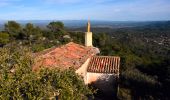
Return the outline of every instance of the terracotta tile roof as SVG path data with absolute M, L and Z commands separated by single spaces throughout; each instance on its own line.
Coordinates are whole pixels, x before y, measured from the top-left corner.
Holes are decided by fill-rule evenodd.
M 57 67 L 62 68 L 66 69 L 64 68 L 74 67 L 76 69 L 80 67 L 87 59 L 95 55 L 100 52 L 98 48 L 92 47 L 87 47 L 71 42 L 67 44 L 59 47 L 54 47 L 34 54 L 35 59 L 35 63 L 33 67 L 33 70 L 38 70 L 40 66 L 53 68 Z
M 118 75 L 119 73 L 120 59 L 120 57 L 110 56 L 95 56 L 93 57 L 92 57 L 88 66 L 87 72 L 103 73 L 108 73 L 112 74 L 113 73 Z

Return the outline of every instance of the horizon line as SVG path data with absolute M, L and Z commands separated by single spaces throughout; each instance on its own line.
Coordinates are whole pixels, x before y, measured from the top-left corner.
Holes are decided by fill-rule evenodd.
M 88 21 L 88 19 L 0 19 L 0 21 Z M 147 22 L 160 21 L 170 21 L 170 19 L 168 20 L 103 20 L 97 19 L 93 19 L 89 21 L 102 21 L 115 22 Z

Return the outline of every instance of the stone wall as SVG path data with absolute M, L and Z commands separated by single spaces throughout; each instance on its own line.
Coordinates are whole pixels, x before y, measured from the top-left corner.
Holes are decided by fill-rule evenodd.
M 76 73 L 77 73 L 83 77 L 85 84 L 90 85 L 94 85 L 92 86 L 96 88 L 107 97 L 111 96 L 116 97 L 117 93 L 117 90 L 118 86 L 117 88 L 118 83 L 117 85 L 118 79 L 117 81 L 118 77 L 118 76 L 113 74 L 99 73 L 87 72 L 87 68 L 90 61 L 90 57 L 77 71 L 76 69 Z
M 115 93 L 116 96 L 117 86 L 117 76 L 116 76 L 113 74 L 96 73 L 87 72 L 86 80 L 86 84 L 90 84 L 92 85 L 101 91 L 109 95 L 108 93 Z

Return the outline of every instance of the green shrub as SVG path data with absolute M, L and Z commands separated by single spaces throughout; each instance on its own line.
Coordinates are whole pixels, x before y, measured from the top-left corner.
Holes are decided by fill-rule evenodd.
M 62 71 L 58 69 L 41 69 L 41 70 L 37 72 L 33 72 L 32 70 L 33 58 L 31 57 L 31 53 L 28 49 L 21 47 L 17 48 L 13 48 L 11 49 L 5 48 L 0 48 L 0 99 L 9 100 L 7 99 L 18 100 L 16 99 L 23 100 L 42 100 L 59 98 L 62 100 L 78 100 L 87 99 L 86 95 L 91 94 L 92 94 L 91 90 L 84 83 L 81 77 L 77 75 L 73 69 L 70 69 Z
M 0 33 L 0 45 L 4 45 L 8 43 L 9 41 L 9 34 L 5 33 Z

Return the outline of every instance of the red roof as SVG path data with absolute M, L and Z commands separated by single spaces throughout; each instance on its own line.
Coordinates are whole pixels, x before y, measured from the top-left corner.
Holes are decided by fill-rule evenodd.
M 98 48 L 92 47 L 87 47 L 71 42 L 67 44 L 62 46 L 58 47 L 51 48 L 38 53 L 34 54 L 35 58 L 35 63 L 33 67 L 33 70 L 35 70 L 39 69 L 40 66 L 48 67 L 53 68 L 57 67 L 62 68 L 66 68 L 73 67 L 77 69 L 78 68 L 89 58 L 95 55 L 100 52 L 99 51 Z
M 95 56 L 93 57 L 92 57 L 88 66 L 87 72 L 103 73 L 108 73 L 113 74 L 113 73 L 118 75 L 119 73 L 120 59 L 120 57 L 110 56 Z

